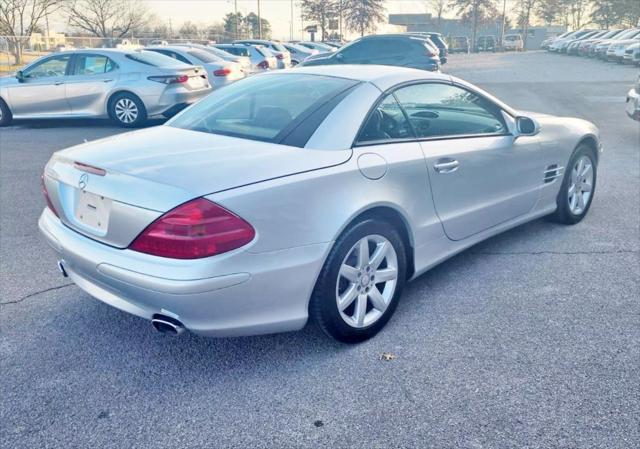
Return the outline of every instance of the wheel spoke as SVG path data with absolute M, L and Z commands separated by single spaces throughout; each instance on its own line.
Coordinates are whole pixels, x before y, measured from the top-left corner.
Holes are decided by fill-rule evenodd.
M 373 255 L 369 263 L 373 270 L 376 270 L 380 265 L 386 256 L 390 243 L 385 241 L 377 245 Z
M 592 188 L 592 186 L 586 182 L 584 182 L 581 187 L 581 190 L 584 192 L 591 192 Z
M 568 191 L 568 196 L 572 196 L 574 193 L 576 189 L 576 184 L 574 183 L 572 183 Z
M 384 269 L 378 270 L 374 273 L 376 282 L 385 282 L 395 280 L 397 277 L 397 269 L 389 267 Z
M 348 307 L 351 305 L 358 295 L 357 290 L 355 285 L 351 285 L 343 294 L 343 295 L 339 297 L 338 306 L 340 311 L 344 311 Z
M 363 327 L 366 314 L 367 304 L 367 295 L 361 293 L 358 297 L 355 309 L 355 313 L 354 317 L 356 321 L 356 325 L 359 327 Z
M 579 160 L 576 168 L 576 172 L 578 176 L 581 176 L 582 171 L 583 171 L 584 164 L 584 160 L 583 158 L 579 158 L 581 159 Z
M 382 295 L 375 285 L 369 292 L 368 296 L 374 308 L 381 312 L 385 312 L 387 305 Z
M 369 264 L 369 245 L 368 238 L 364 238 L 359 242 L 358 249 L 358 268 L 362 268 Z
M 571 195 L 569 204 L 570 206 L 570 208 L 573 212 L 576 208 L 577 198 L 578 194 L 575 192 Z
M 358 269 L 349 265 L 345 264 L 344 263 L 341 267 L 340 271 L 340 275 L 346 279 L 353 283 L 357 283 L 358 281 Z
M 585 196 L 581 193 L 577 195 L 578 199 L 578 205 L 581 211 L 584 210 L 585 204 L 584 197 Z
M 586 177 L 592 169 L 592 165 L 589 163 L 583 165 L 585 166 L 580 174 L 581 177 Z

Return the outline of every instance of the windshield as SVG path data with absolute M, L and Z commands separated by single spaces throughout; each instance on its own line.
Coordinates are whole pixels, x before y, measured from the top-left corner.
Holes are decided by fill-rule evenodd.
M 124 56 L 131 60 L 147 65 L 157 67 L 183 67 L 187 65 L 175 59 L 165 55 L 158 53 L 154 51 L 139 51 L 141 52 L 129 53 Z
M 299 120 L 341 92 L 355 85 L 357 81 L 340 78 L 300 74 L 283 74 L 279 75 L 256 76 L 233 84 L 215 92 L 171 120 L 167 125 L 179 128 L 215 134 L 225 135 L 270 142 L 277 142 L 292 130 Z

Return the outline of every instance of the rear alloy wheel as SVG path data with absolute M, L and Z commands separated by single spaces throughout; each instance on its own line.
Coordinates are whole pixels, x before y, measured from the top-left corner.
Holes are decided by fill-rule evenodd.
M 597 166 L 593 149 L 586 145 L 582 144 L 577 149 L 571 159 L 568 166 L 563 179 L 563 183 L 557 201 L 558 207 L 553 217 L 558 222 L 566 224 L 575 224 L 581 221 L 586 215 L 590 207 L 596 187 L 597 170 Z
M 135 127 L 140 126 L 145 122 L 147 117 L 146 110 L 142 101 L 133 94 L 126 93 L 117 94 L 110 102 L 109 116 L 121 126 L 126 127 Z
M 388 223 L 372 219 L 361 222 L 349 229 L 338 239 L 327 260 L 318 280 L 311 306 L 311 314 L 325 332 L 337 340 L 350 343 L 363 341 L 375 335 L 386 323 L 394 312 L 406 279 L 406 260 L 404 244 L 398 232 Z
M 7 126 L 11 124 L 12 120 L 12 114 L 8 106 L 4 101 L 5 100 L 0 99 L 0 127 Z

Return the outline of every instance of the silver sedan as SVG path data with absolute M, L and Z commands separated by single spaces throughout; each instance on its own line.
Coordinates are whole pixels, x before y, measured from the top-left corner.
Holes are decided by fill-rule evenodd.
M 406 282 L 462 250 L 517 225 L 548 215 L 563 224 L 576 224 L 585 217 L 592 202 L 601 147 L 597 127 L 584 120 L 517 111 L 482 90 L 459 79 L 413 69 L 376 66 L 335 66 L 303 68 L 259 75 L 223 88 L 160 126 L 81 145 L 55 153 L 43 171 L 43 190 L 47 203 L 39 221 L 40 229 L 54 250 L 62 273 L 91 295 L 108 304 L 152 321 L 157 330 L 176 334 L 187 330 L 207 336 L 247 335 L 297 330 L 311 317 L 329 334 L 340 341 L 357 342 L 375 335 L 392 316 Z
M 211 92 L 212 88 L 203 67 L 184 64 L 165 56 L 150 52 L 100 49 L 84 49 L 45 56 L 28 65 L 13 78 L 0 78 L 0 126 L 6 126 L 14 119 L 109 117 L 123 127 L 134 127 L 142 125 L 148 117 L 163 115 L 170 116 Z

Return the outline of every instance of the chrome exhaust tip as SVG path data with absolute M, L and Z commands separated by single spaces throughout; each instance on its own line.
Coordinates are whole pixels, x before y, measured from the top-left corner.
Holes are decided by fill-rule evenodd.
M 186 330 L 184 326 L 181 322 L 174 318 L 162 315 L 155 314 L 151 321 L 154 328 L 159 332 L 165 334 L 174 335 L 176 336 L 182 334 Z

